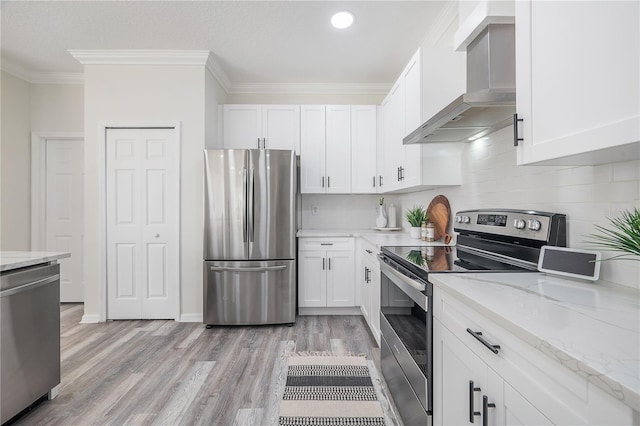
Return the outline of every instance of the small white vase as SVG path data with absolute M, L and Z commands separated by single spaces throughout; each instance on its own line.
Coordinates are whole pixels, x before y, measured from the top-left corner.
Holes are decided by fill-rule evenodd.
M 411 238 L 420 239 L 421 237 L 421 227 L 410 227 L 409 231 L 410 235 Z
M 376 220 L 376 227 L 381 228 L 383 228 L 387 226 L 387 217 L 384 204 L 383 204 L 379 206 L 379 212 L 378 216 Z

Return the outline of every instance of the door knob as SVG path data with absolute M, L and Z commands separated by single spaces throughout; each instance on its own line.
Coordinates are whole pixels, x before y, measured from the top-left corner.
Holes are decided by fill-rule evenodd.
M 156 234 L 155 237 L 155 238 L 159 238 L 160 236 L 160 234 Z

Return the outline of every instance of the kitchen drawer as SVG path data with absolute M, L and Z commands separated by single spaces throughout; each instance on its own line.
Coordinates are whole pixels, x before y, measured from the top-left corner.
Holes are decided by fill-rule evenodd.
M 317 237 L 309 238 L 304 237 L 299 239 L 298 244 L 298 250 L 313 250 L 336 251 L 354 251 L 354 237 L 326 238 L 315 238 Z
M 436 287 L 434 291 L 434 313 L 441 323 L 455 335 L 492 369 L 555 424 L 587 424 L 587 383 L 585 378 L 579 376 L 542 352 L 465 304 Z M 499 345 L 498 354 L 494 353 L 466 330 L 482 333 L 481 337 L 491 345 Z
M 372 263 L 379 267 L 379 263 L 378 256 L 379 251 L 376 246 L 370 243 L 363 239 L 362 240 L 362 250 L 363 258 L 369 259 Z

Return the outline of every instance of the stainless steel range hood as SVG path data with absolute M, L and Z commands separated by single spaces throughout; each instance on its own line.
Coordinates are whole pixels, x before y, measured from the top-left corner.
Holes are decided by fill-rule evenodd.
M 486 27 L 467 48 L 467 91 L 403 139 L 403 144 L 442 142 L 458 142 L 474 140 L 492 133 L 513 123 L 516 102 L 515 79 L 515 26 L 511 24 L 492 24 Z

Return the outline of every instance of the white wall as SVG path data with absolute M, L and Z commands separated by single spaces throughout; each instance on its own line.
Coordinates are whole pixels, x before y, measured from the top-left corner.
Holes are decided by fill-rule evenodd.
M 399 202 L 404 209 L 418 203 L 428 205 L 432 198 L 441 193 L 449 199 L 452 211 L 476 208 L 506 208 L 529 209 L 567 214 L 568 246 L 578 248 L 588 248 L 584 237 L 593 232 L 595 223 L 607 227 L 607 217 L 617 216 L 622 210 L 640 207 L 640 160 L 592 166 L 571 167 L 549 166 L 517 166 L 512 128 L 508 127 L 491 135 L 487 141 L 475 141 L 466 145 L 463 152 L 463 182 L 461 186 L 401 195 Z M 601 267 L 601 277 L 606 280 L 634 287 L 640 287 L 640 262 L 628 260 L 604 262 Z
M 300 206 L 301 214 L 301 221 L 300 228 L 305 229 L 366 229 L 374 227 L 378 212 L 379 198 L 384 196 L 386 205 L 398 203 L 399 195 L 380 194 L 364 195 L 365 194 L 351 195 L 317 194 L 302 194 Z M 398 220 L 400 223 L 400 211 L 398 208 L 397 213 Z
M 226 102 L 227 94 L 211 73 L 207 70 L 205 74 L 205 97 L 204 101 L 205 105 L 205 147 L 208 149 L 223 148 L 222 131 L 222 123 L 221 106 Z
M 82 132 L 84 127 L 84 86 L 81 84 L 31 84 L 31 132 Z
M 94 319 L 99 315 L 104 302 L 101 291 L 101 282 L 105 267 L 103 263 L 104 245 L 100 232 L 103 213 L 99 208 L 99 195 L 101 191 L 100 163 L 100 124 L 134 124 L 144 122 L 180 122 L 182 134 L 181 159 L 180 256 L 181 315 L 196 315 L 202 313 L 203 187 L 202 151 L 205 145 L 205 66 L 179 66 L 85 65 L 85 274 L 85 317 Z
M 1 109 L 0 162 L 1 173 L 0 196 L 0 219 L 1 225 L 0 250 L 30 250 L 30 105 L 30 83 L 2 71 L 0 86 Z

